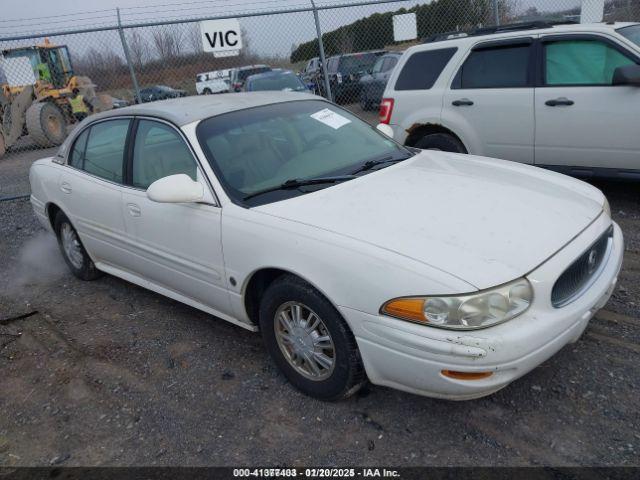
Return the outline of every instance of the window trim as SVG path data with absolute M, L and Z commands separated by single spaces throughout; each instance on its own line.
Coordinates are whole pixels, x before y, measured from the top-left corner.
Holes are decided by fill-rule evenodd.
M 88 124 L 75 134 L 70 147 L 65 158 L 64 166 L 87 175 L 93 178 L 118 186 L 124 186 L 125 176 L 125 167 L 127 155 L 127 143 L 130 139 L 134 117 L 133 115 L 124 115 L 120 116 L 116 116 L 108 117 L 96 120 Z M 89 130 L 95 125 L 106 122 L 116 120 L 129 120 L 129 124 L 125 141 L 125 148 L 123 156 L 122 173 L 123 171 L 123 182 L 121 183 L 110 180 L 88 172 L 84 168 L 84 157 L 86 153 L 86 149 L 90 138 L 91 132 L 89 131 L 83 154 L 82 168 L 75 167 L 69 163 L 71 153 L 73 152 L 75 145 L 82 133 Z
M 640 66 L 640 58 L 631 51 L 627 49 L 610 38 L 603 35 L 579 33 L 564 33 L 544 36 L 539 38 L 538 42 L 538 55 L 539 59 L 537 71 L 536 88 L 561 88 L 570 87 L 574 88 L 581 87 L 623 87 L 626 85 L 601 84 L 603 83 L 587 84 L 583 83 L 579 84 L 562 84 L 550 85 L 546 84 L 546 51 L 545 44 L 566 41 L 599 41 L 611 47 Z
M 508 89 L 521 89 L 534 88 L 537 72 L 537 53 L 536 40 L 532 37 L 517 37 L 503 40 L 496 40 L 480 42 L 475 44 L 469 49 L 464 57 L 460 62 L 450 84 L 450 90 L 485 90 Z M 527 67 L 527 81 L 526 85 L 520 86 L 511 86 L 507 87 L 503 86 L 466 88 L 462 87 L 462 70 L 465 64 L 472 54 L 478 51 L 495 50 L 518 46 L 526 46 L 529 45 L 529 59 Z

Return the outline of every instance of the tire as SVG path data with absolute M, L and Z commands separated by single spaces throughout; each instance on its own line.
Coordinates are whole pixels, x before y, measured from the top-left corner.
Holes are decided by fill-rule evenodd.
M 261 299 L 259 317 L 261 331 L 266 348 L 276 364 L 291 384 L 304 393 L 321 400 L 330 401 L 345 399 L 358 391 L 367 380 L 354 336 L 340 314 L 326 298 L 306 282 L 292 275 L 284 275 L 269 286 Z M 301 314 L 299 318 L 305 323 L 295 323 L 295 308 L 300 307 Z M 307 361 L 301 354 L 288 352 L 304 352 L 306 348 L 307 358 L 314 358 L 312 362 Z M 311 319 L 317 326 L 312 330 L 308 329 Z M 282 320 L 283 312 L 288 320 L 288 324 L 291 328 L 286 327 L 287 322 Z M 283 340 L 286 335 L 299 341 Z M 311 367 L 312 363 L 316 365 L 317 373 Z M 331 367 L 327 367 L 327 360 L 331 360 Z
M 204 95 L 208 95 L 212 93 L 212 92 L 209 88 L 205 88 L 203 91 L 203 92 Z
M 4 136 L 1 130 L 0 131 L 0 159 L 6 152 L 6 145 L 5 141 Z
M 418 148 L 444 151 L 458 153 L 467 153 L 467 152 L 464 146 L 458 139 L 451 135 L 444 133 L 436 133 L 427 135 L 418 140 L 415 145 Z
M 27 130 L 33 142 L 42 147 L 48 147 L 60 145 L 63 142 L 67 135 L 66 129 L 67 123 L 61 110 L 55 105 L 49 102 L 40 102 L 32 105 L 26 110 L 26 122 Z
M 371 102 L 367 97 L 366 90 L 365 92 L 364 88 L 360 95 L 360 106 L 363 111 L 368 111 L 372 110 L 372 106 Z
M 103 275 L 95 266 L 95 265 L 88 255 L 79 238 L 75 229 L 65 214 L 59 211 L 54 220 L 54 229 L 62 255 L 69 268 L 74 275 L 81 280 L 90 281 L 98 278 Z M 74 248 L 75 254 L 70 254 L 67 246 L 67 242 L 75 243 Z

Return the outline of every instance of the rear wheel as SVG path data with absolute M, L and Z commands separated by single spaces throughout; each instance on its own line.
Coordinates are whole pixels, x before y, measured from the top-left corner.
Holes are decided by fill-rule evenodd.
M 203 94 L 208 95 L 212 93 L 212 92 L 209 88 L 206 88 L 203 90 Z
M 364 88 L 360 95 L 360 106 L 363 111 L 368 111 L 372 109 L 372 106 L 370 101 L 368 98 L 366 91 L 365 92 Z
M 287 275 L 282 277 L 269 287 L 263 296 L 260 307 L 260 326 L 266 347 L 275 362 L 290 382 L 304 393 L 322 400 L 340 400 L 348 397 L 357 391 L 365 382 L 366 378 L 356 343 L 352 333 L 339 313 L 328 300 L 306 282 L 292 275 Z
M 450 134 L 442 133 L 437 133 L 433 134 L 430 134 L 423 137 L 417 141 L 415 146 L 418 148 L 436 150 L 459 153 L 467 153 L 467 152 L 463 144 L 456 138 Z
M 103 274 L 97 269 L 84 248 L 75 229 L 65 214 L 60 211 L 56 215 L 54 222 L 54 228 L 62 255 L 69 268 L 76 277 L 86 281 L 95 280 Z
M 27 109 L 26 116 L 26 122 L 27 130 L 32 140 L 40 147 L 48 147 L 60 145 L 63 142 L 67 135 L 66 129 L 67 123 L 61 110 L 55 105 L 49 102 L 40 102 L 32 105 Z

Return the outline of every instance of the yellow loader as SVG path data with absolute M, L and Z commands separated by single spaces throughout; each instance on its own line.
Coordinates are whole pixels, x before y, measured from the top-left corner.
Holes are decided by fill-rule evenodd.
M 32 142 L 39 147 L 49 147 L 61 144 L 68 134 L 68 126 L 76 121 L 72 115 L 69 100 L 73 95 L 73 90 L 77 88 L 84 97 L 93 107 L 94 113 L 112 108 L 112 103 L 96 95 L 93 83 L 89 78 L 75 75 L 73 69 L 67 46 L 54 46 L 46 38 L 43 44 L 0 51 L 0 68 L 7 83 L 0 84 L 0 157 L 24 135 L 28 135 Z

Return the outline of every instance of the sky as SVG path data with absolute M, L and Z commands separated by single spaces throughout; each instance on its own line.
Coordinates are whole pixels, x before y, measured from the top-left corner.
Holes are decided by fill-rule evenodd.
M 6 36 L 115 25 L 116 21 L 116 8 L 120 7 L 123 23 L 127 24 L 222 15 L 231 15 L 241 12 L 261 13 L 292 8 L 303 8 L 310 5 L 310 0 L 186 0 L 182 2 L 175 0 L 102 0 L 98 1 L 78 0 L 1 0 L 2 12 L 0 19 L 0 39 Z M 240 22 L 251 50 L 261 54 L 287 56 L 293 45 L 315 38 L 315 26 L 312 12 L 299 13 L 241 18 Z M 409 0 L 396 3 L 378 3 L 374 5 L 358 6 L 320 11 L 320 23 L 323 31 L 329 31 L 375 12 L 383 12 L 430 2 L 432 0 Z M 92 47 L 103 47 L 119 40 L 115 31 L 82 36 L 60 37 L 56 43 L 75 44 L 74 49 L 82 51 Z M 561 6 L 565 8 L 576 4 L 580 0 L 517 0 L 521 9 L 534 5 L 540 10 L 555 9 Z M 316 5 L 346 4 L 359 0 L 316 0 Z

